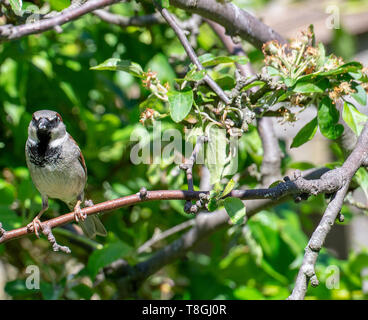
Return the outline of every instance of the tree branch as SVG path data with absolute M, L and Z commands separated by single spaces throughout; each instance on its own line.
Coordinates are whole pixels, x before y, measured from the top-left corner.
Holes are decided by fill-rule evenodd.
M 77 7 L 68 8 L 53 16 L 49 18 L 44 19 L 31 23 L 20 25 L 19 26 L 9 25 L 0 26 L 0 40 L 12 40 L 20 38 L 28 35 L 40 33 L 61 25 L 76 19 L 85 14 L 89 13 L 94 10 L 116 3 L 123 1 L 121 0 L 91 0 Z
M 137 249 L 137 253 L 140 254 L 144 252 L 158 242 L 174 234 L 184 230 L 195 225 L 195 221 L 194 219 L 190 219 L 173 227 L 162 232 L 157 235 L 155 235 L 149 240 L 142 245 Z
M 188 191 L 193 191 L 194 189 L 193 178 L 193 167 L 197 157 L 203 145 L 208 139 L 206 136 L 201 136 L 197 138 L 197 140 L 195 146 L 191 155 L 185 162 L 185 163 L 180 165 L 180 169 L 185 170 L 186 174 L 188 187 Z M 191 201 L 187 200 L 184 206 L 184 211 L 190 213 L 197 213 L 199 208 L 195 205 L 193 207 Z
M 122 27 L 135 26 L 140 27 L 147 26 L 155 24 L 162 24 L 166 22 L 159 13 L 156 13 L 139 16 L 127 17 L 111 13 L 106 10 L 100 9 L 93 11 L 93 14 L 97 16 L 104 21 L 108 23 L 118 25 Z
M 306 248 L 302 265 L 299 271 L 294 289 L 289 299 L 294 300 L 304 299 L 308 286 L 309 279 L 312 286 L 318 286 L 318 280 L 315 273 L 315 265 L 317 260 L 318 254 L 322 247 L 324 242 L 336 219 L 339 215 L 352 178 L 358 169 L 364 164 L 368 151 L 367 145 L 368 141 L 368 123 L 366 123 L 364 128 L 353 151 L 345 162 L 341 169 L 346 172 L 342 187 L 337 191 L 328 205 L 321 221 L 312 235 Z
M 282 44 L 286 43 L 286 40 L 279 34 L 270 27 L 266 25 L 252 15 L 241 9 L 232 3 L 213 0 L 171 0 L 169 4 L 193 13 L 196 13 L 202 16 L 218 23 L 225 27 L 227 34 L 234 36 L 239 36 L 248 41 L 260 50 L 262 45 L 268 41 L 275 40 Z
M 295 175 L 295 180 L 289 180 L 279 184 L 273 188 L 265 189 L 264 188 L 248 190 L 233 190 L 226 196 L 239 198 L 243 200 L 268 199 L 275 201 L 290 195 L 306 193 L 315 195 L 319 193 L 331 193 L 337 191 L 346 180 L 343 172 L 341 172 L 342 168 L 337 168 L 323 174 L 320 179 L 308 180 L 308 177 L 302 177 L 302 173 L 297 171 Z M 209 194 L 209 191 L 196 191 L 168 190 L 148 191 L 143 188 L 141 191 L 135 194 L 104 202 L 88 207 L 82 209 L 82 214 L 91 215 L 109 211 L 143 202 L 161 200 L 196 200 L 200 199 L 200 194 Z M 33 233 L 28 230 L 27 226 L 9 231 L 0 231 L 0 244 L 4 243 L 11 240 L 25 236 Z M 43 222 L 42 225 L 50 227 L 51 229 L 74 221 L 74 212 L 71 212 Z M 351 161 L 348 161 L 342 166 L 349 166 Z M 354 155 L 354 150 L 351 155 Z
M 199 136 L 196 143 L 192 153 L 190 157 L 186 160 L 184 164 L 180 165 L 180 169 L 185 170 L 186 172 L 187 177 L 188 191 L 192 191 L 194 190 L 192 173 L 194 164 L 195 164 L 196 159 L 201 149 L 203 144 L 209 139 L 205 136 Z
M 258 126 L 257 128 L 262 142 L 263 150 L 263 159 L 261 167 L 262 181 L 263 186 L 269 186 L 274 182 L 281 179 L 281 160 L 282 154 L 279 145 L 278 139 L 277 139 L 271 118 L 265 117 L 258 119 Z
M 197 68 L 199 70 L 203 70 L 204 68 L 198 58 L 185 35 L 183 30 L 180 27 L 173 16 L 166 9 L 161 7 L 154 0 L 154 3 L 157 9 L 161 14 L 176 34 L 178 38 L 182 44 L 186 52 L 190 59 Z M 225 104 L 229 104 L 232 102 L 229 98 L 221 88 L 207 73 L 203 79 L 207 84 L 219 97 Z
M 230 36 L 227 35 L 226 32 L 225 28 L 219 24 L 213 21 L 206 19 L 206 21 L 215 32 L 220 39 L 224 45 L 226 49 L 231 55 L 246 56 L 246 54 L 243 49 L 243 47 L 239 44 L 235 44 Z M 254 75 L 254 71 L 249 61 L 246 65 L 242 64 L 236 63 L 236 67 L 240 72 L 243 77 L 251 76 Z
M 327 236 L 340 212 L 345 196 L 348 191 L 350 180 L 344 186 L 344 187 L 337 191 L 335 195 L 328 205 L 321 221 L 312 235 L 306 248 L 304 258 L 297 277 L 294 289 L 288 299 L 291 300 L 303 300 L 308 288 L 308 283 L 310 279 L 312 287 L 318 286 L 319 282 L 315 273 L 315 266 L 319 252 L 321 249 Z

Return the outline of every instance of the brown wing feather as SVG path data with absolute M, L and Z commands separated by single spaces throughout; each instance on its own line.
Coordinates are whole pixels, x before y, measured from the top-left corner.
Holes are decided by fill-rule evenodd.
M 79 155 L 78 159 L 84 170 L 84 171 L 87 178 L 87 169 L 84 157 L 79 147 L 78 146 L 79 151 Z M 70 139 L 76 144 L 77 147 L 78 145 L 71 135 L 69 135 Z
M 84 157 L 81 151 L 80 152 L 78 159 L 82 166 L 85 172 L 85 173 L 87 177 L 87 168 L 86 166 Z

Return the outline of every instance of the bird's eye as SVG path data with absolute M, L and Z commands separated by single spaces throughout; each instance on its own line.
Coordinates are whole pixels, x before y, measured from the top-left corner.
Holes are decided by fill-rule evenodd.
M 56 127 L 56 126 L 58 123 L 59 122 L 57 117 L 55 117 L 49 120 L 49 122 L 51 127 Z
M 56 113 L 56 117 L 58 118 L 58 121 L 62 122 L 62 119 L 59 113 Z

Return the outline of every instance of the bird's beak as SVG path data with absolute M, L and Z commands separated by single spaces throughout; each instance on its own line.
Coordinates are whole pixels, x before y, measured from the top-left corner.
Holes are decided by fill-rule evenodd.
M 37 127 L 38 125 L 38 130 L 44 131 L 47 130 L 48 120 L 44 118 L 41 118 L 39 121 Z

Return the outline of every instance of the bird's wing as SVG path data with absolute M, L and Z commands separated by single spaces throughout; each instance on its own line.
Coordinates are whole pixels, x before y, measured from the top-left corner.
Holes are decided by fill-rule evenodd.
M 78 160 L 82 166 L 86 176 L 87 178 L 87 169 L 84 157 L 79 147 L 78 148 L 79 153 Z M 75 141 L 71 135 L 69 135 L 70 139 L 75 142 L 75 145 L 78 146 L 78 145 Z

